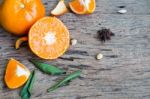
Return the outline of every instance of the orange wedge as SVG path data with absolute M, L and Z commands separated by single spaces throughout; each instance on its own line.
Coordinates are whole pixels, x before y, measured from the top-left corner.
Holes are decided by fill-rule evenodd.
M 68 12 L 68 10 L 64 2 L 64 0 L 60 0 L 56 7 L 51 11 L 51 14 L 55 16 L 59 16 L 63 14 Z
M 93 13 L 95 10 L 95 0 L 74 0 L 70 2 L 69 5 L 72 11 L 77 14 L 86 14 Z
M 83 0 L 74 0 L 70 2 L 69 5 L 72 11 L 77 14 L 85 14 L 86 12 L 86 10 L 85 5 Z
M 11 58 L 8 63 L 6 68 L 5 77 L 4 77 L 6 85 L 11 89 L 14 89 L 19 87 L 23 85 L 28 79 L 30 75 L 30 71 L 22 64 L 16 60 L 12 58 Z
M 18 39 L 17 40 L 15 46 L 16 49 L 19 49 L 22 43 L 28 41 L 28 37 L 22 37 Z
M 55 59 L 62 55 L 68 49 L 70 41 L 69 32 L 65 25 L 57 18 L 55 17 L 44 17 L 35 23 L 30 29 L 28 37 L 28 40 L 30 48 L 33 52 L 34 53 L 41 58 L 46 59 Z
M 85 6 L 87 10 L 87 13 L 93 13 L 94 12 L 96 7 L 95 8 L 96 5 L 95 0 L 84 0 Z

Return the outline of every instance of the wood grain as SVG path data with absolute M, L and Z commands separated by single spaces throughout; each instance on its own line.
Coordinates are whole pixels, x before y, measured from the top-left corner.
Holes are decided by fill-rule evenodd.
M 50 61 L 44 61 L 46 62 L 66 69 L 69 73 L 76 70 L 81 69 L 82 71 L 82 76 L 70 83 L 70 85 L 61 88 L 51 93 L 47 93 L 46 89 L 52 85 L 64 76 L 53 76 L 43 74 L 39 71 L 37 71 L 37 79 L 34 88 L 33 94 L 31 99 L 150 99 L 150 35 L 150 0 L 96 0 L 97 4 L 96 10 L 94 14 L 82 16 L 69 13 L 59 17 L 67 26 L 70 31 L 71 37 L 78 40 L 78 44 L 75 46 L 70 46 L 69 50 L 60 58 L 56 60 Z M 0 99 L 20 99 L 19 94 L 20 89 L 14 90 L 9 90 L 3 82 L 3 77 L 6 64 L 9 58 L 13 57 L 19 60 L 27 66 L 30 70 L 34 70 L 34 66 L 27 60 L 30 58 L 38 58 L 32 54 L 28 47 L 24 46 L 21 49 L 17 50 L 14 49 L 14 44 L 17 37 L 14 36 L 8 33 L 1 28 L 0 31 L 0 84 Z M 112 37 L 112 40 L 107 42 L 103 45 L 97 38 L 97 31 L 103 27 L 109 28 L 115 33 L 115 37 Z M 55 6 L 58 0 L 42 0 L 47 10 L 47 15 L 49 15 L 49 11 Z M 116 13 L 120 8 L 117 6 L 125 6 L 128 11 L 126 14 L 122 15 Z M 95 59 L 95 55 L 100 52 L 104 55 L 103 59 L 98 61 Z

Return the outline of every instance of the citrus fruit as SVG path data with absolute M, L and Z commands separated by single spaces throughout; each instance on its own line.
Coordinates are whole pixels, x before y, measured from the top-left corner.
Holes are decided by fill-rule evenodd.
M 74 0 L 70 2 L 69 5 L 72 11 L 77 14 L 85 14 L 86 13 L 86 9 L 84 3 L 84 1 L 82 0 Z
M 14 89 L 19 87 L 23 85 L 28 79 L 30 75 L 30 71 L 22 64 L 18 61 L 12 58 L 11 58 L 8 63 L 6 68 L 5 77 L 4 77 L 6 85 L 11 89 Z
M 3 0 L 2 4 L 0 6 L 0 24 L 1 24 L 3 28 L 12 33 L 16 35 L 23 35 L 27 33 L 28 33 L 29 28 L 39 19 L 45 16 L 45 9 L 43 4 L 42 4 L 41 0 Z
M 95 10 L 95 5 L 96 7 L 95 0 L 84 0 L 85 6 L 87 10 L 87 13 L 93 13 Z
M 93 13 L 95 10 L 95 0 L 74 0 L 70 2 L 69 5 L 72 11 L 77 14 L 84 14 Z
M 69 46 L 70 39 L 69 34 L 69 32 L 65 25 L 57 18 L 55 17 L 44 17 L 36 22 L 30 29 L 28 37 L 28 40 L 30 48 L 33 52 L 34 53 L 41 58 L 46 59 L 55 59 L 62 55 L 67 49 Z
M 56 7 L 51 11 L 51 14 L 57 16 L 59 16 L 67 12 L 68 12 L 68 10 L 64 2 L 64 0 L 60 0 Z

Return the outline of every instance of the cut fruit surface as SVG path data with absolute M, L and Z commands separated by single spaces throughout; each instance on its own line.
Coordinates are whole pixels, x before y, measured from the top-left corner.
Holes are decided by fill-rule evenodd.
M 70 2 L 69 5 L 72 11 L 77 14 L 85 14 L 86 12 L 86 10 L 85 5 L 83 0 L 74 0 Z
M 87 13 L 93 13 L 95 10 L 95 5 L 96 7 L 95 0 L 84 0 L 85 6 L 87 10 Z
M 28 79 L 30 75 L 30 71 L 22 64 L 18 61 L 12 58 L 11 58 L 8 63 L 6 68 L 5 77 L 4 77 L 6 85 L 11 89 L 14 89 L 19 87 L 23 85 Z
M 51 11 L 51 14 L 57 16 L 61 15 L 68 12 L 68 10 L 64 2 L 64 0 L 60 0 L 56 7 Z
M 93 13 L 95 10 L 95 0 L 74 0 L 70 2 L 69 5 L 72 11 L 77 14 L 86 14 Z
M 60 20 L 55 17 L 44 17 L 35 23 L 31 28 L 29 32 L 28 40 L 29 44 L 30 47 L 33 52 L 34 53 L 41 58 L 46 59 L 55 59 L 62 55 L 67 49 L 68 49 L 70 40 L 69 33 L 68 29 L 66 27 Z

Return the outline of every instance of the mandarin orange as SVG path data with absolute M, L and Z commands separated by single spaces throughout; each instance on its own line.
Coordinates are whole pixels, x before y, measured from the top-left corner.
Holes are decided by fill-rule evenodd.
M 29 32 L 28 39 L 29 44 L 30 48 L 33 52 L 34 53 L 41 58 L 46 59 L 55 59 L 62 55 L 68 49 L 70 40 L 69 33 L 68 29 L 67 28 L 58 18 L 54 17 L 44 17 L 36 22 L 31 28 Z

